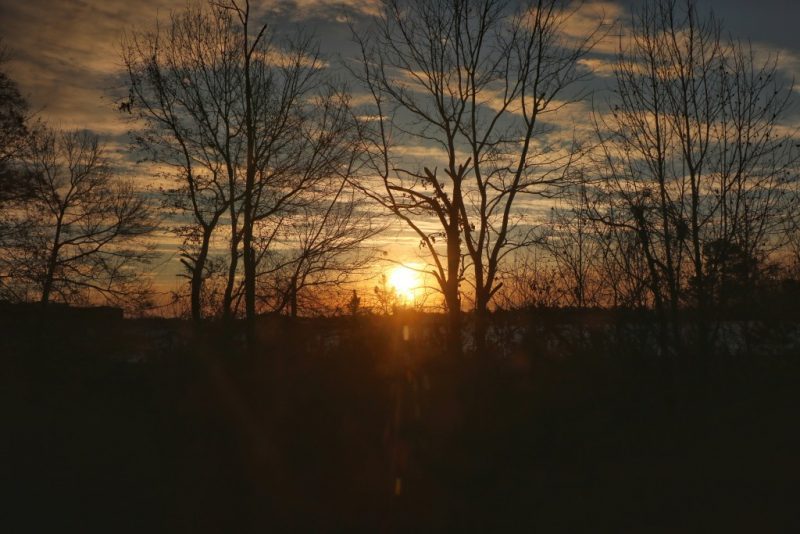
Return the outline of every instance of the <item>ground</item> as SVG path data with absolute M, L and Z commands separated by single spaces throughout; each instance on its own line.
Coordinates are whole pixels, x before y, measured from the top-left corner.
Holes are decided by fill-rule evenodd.
M 4 324 L 2 352 L 3 490 L 12 532 L 144 532 L 368 531 L 372 532 L 463 531 L 626 532 L 797 531 L 800 470 L 800 431 L 797 426 L 799 364 L 796 352 L 708 358 L 699 366 L 700 354 L 658 359 L 632 342 L 586 341 L 556 354 L 544 349 L 541 330 L 531 329 L 512 350 L 448 361 L 432 335 L 403 336 L 398 319 L 359 318 L 328 322 L 285 322 L 278 328 L 265 327 L 256 350 L 244 351 L 236 334 L 210 328 L 196 334 L 184 323 L 165 323 L 161 330 L 126 321 L 111 321 L 92 336 L 71 334 L 77 325 Z M 137 336 L 174 329 L 169 342 L 143 343 L 147 357 L 128 360 L 119 345 L 136 345 Z

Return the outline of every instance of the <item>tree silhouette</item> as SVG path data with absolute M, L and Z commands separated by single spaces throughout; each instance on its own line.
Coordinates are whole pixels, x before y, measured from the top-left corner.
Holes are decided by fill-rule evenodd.
M 361 48 L 361 62 L 353 71 L 374 98 L 365 127 L 372 173 L 380 177 L 380 187 L 364 187 L 368 194 L 411 228 L 420 239 L 420 246 L 431 260 L 431 272 L 444 296 L 450 319 L 451 350 L 460 351 L 460 283 L 468 270 L 467 282 L 473 286 L 476 318 L 475 340 L 479 351 L 483 349 L 489 304 L 499 287 L 500 265 L 510 252 L 529 243 L 531 236 L 517 198 L 523 195 L 551 196 L 563 185 L 574 157 L 573 149 L 553 146 L 542 117 L 557 112 L 580 95 L 571 89 L 584 73 L 576 63 L 591 47 L 598 34 L 596 29 L 577 41 L 567 39 L 563 30 L 573 12 L 567 3 L 556 0 L 525 2 L 515 7 L 499 1 L 412 1 L 386 0 L 371 36 L 354 35 Z M 410 145 L 424 148 L 426 162 L 417 167 L 407 155 Z
M 18 85 L 4 71 L 0 70 L 0 210 L 8 202 L 25 196 L 29 191 L 30 182 L 19 162 L 29 131 L 31 119 L 27 100 L 20 93 Z M 8 50 L 0 38 L 0 67 L 8 60 Z
M 147 287 L 141 267 L 151 259 L 149 247 L 144 240 L 154 227 L 154 221 L 144 196 L 135 190 L 132 184 L 119 179 L 113 174 L 97 136 L 84 131 L 54 131 L 42 129 L 27 142 L 25 149 L 25 167 L 34 179 L 30 193 L 14 210 L 17 231 L 5 244 L 4 256 L 10 269 L 18 296 L 37 299 L 44 307 L 52 300 L 68 303 L 93 301 L 99 299 L 130 307 L 143 304 L 147 296 Z
M 368 241 L 384 229 L 384 225 L 377 221 L 374 213 L 366 207 L 364 199 L 358 200 L 356 190 L 348 184 L 348 174 L 318 186 L 315 192 L 305 195 L 305 203 L 279 222 L 273 240 L 279 246 L 264 246 L 261 252 L 269 257 L 260 261 L 259 284 L 260 296 L 271 310 L 278 311 L 288 310 L 289 316 L 296 317 L 302 308 L 311 313 L 323 310 L 326 306 L 326 293 L 363 278 L 374 257 L 375 251 Z
M 172 15 L 169 26 L 154 33 L 135 33 L 126 42 L 122 56 L 128 69 L 131 94 L 128 103 L 134 118 L 143 119 L 146 127 L 138 140 L 153 160 L 172 169 L 179 186 L 174 191 L 175 205 L 191 214 L 193 223 L 178 230 L 185 237 L 184 260 L 192 276 L 192 315 L 199 320 L 200 297 L 212 239 L 221 223 L 227 225 L 228 270 L 223 299 L 223 316 L 234 316 L 234 299 L 240 280 L 250 340 L 256 312 L 258 262 L 266 256 L 259 247 L 270 242 L 276 223 L 304 205 L 303 195 L 337 174 L 351 159 L 353 148 L 347 95 L 326 81 L 314 40 L 298 32 L 292 38 L 278 38 L 266 24 L 256 23 L 249 2 L 210 2 L 206 8 L 190 8 Z
M 600 176 L 597 219 L 612 227 L 634 233 L 647 264 L 650 299 L 663 318 L 669 316 L 676 339 L 679 308 L 688 305 L 699 309 L 699 336 L 705 340 L 704 324 L 714 294 L 729 266 L 726 246 L 752 257 L 773 242 L 789 211 L 797 160 L 791 136 L 783 133 L 780 122 L 788 109 L 792 88 L 781 82 L 775 56 L 759 64 L 750 46 L 724 39 L 719 22 L 712 16 L 700 17 L 694 2 L 655 1 L 648 3 L 634 15 L 629 39 L 623 43 L 614 69 L 615 92 L 606 112 L 595 114 L 602 153 L 595 171 Z

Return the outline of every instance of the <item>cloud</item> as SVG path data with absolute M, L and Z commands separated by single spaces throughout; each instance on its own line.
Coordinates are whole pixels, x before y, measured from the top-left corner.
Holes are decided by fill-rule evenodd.
M 12 60 L 9 65 L 10 75 L 16 79 L 35 109 L 39 110 L 42 117 L 64 127 L 84 127 L 100 133 L 119 134 L 125 130 L 113 112 L 113 106 L 107 97 L 117 81 L 115 76 L 120 68 L 118 45 L 121 32 L 132 25 L 155 21 L 155 14 L 173 4 L 165 0 L 150 0 L 151 9 L 142 9 L 141 3 L 125 2 L 119 0 L 91 3 L 86 1 L 64 2 L 47 2 L 40 0 L 21 2 L 2 0 L 0 14 L 3 20 L 16 22 L 4 26 L 4 39 L 12 51 Z
M 609 78 L 614 76 L 614 61 L 610 59 L 598 57 L 587 57 L 579 60 L 578 63 L 583 66 L 594 75 L 600 77 Z
M 119 0 L 55 2 L 44 0 L 0 0 L 0 17 L 5 22 L 2 37 L 13 53 L 8 67 L 9 73 L 18 82 L 35 109 L 40 109 L 43 117 L 66 126 L 85 127 L 101 133 L 116 134 L 120 132 L 109 96 L 122 91 L 119 76 L 122 68 L 119 46 L 122 33 L 136 29 L 145 30 L 155 28 L 157 19 L 164 22 L 170 12 L 184 5 L 173 0 Z M 374 14 L 377 4 L 376 0 L 343 0 L 332 2 L 321 0 L 273 0 L 259 5 L 257 11 L 270 12 L 272 26 L 277 29 L 284 28 L 287 20 L 296 22 L 308 17 L 333 19 L 340 14 Z M 320 28 L 319 36 L 323 39 L 328 28 Z
M 800 52 L 787 49 L 762 42 L 751 43 L 753 55 L 756 65 L 761 65 L 775 62 L 775 66 L 778 72 L 790 81 L 800 78 Z M 795 91 L 800 91 L 796 85 Z
M 381 4 L 380 0 L 274 0 L 267 4 L 270 9 L 280 12 L 287 12 L 294 20 L 324 16 L 342 22 L 346 21 L 346 16 L 352 14 L 374 16 L 379 14 Z
M 567 8 L 568 17 L 561 26 L 561 34 L 571 41 L 577 43 L 581 42 L 596 32 L 596 37 L 604 37 L 598 40 L 593 49 L 597 53 L 614 54 L 618 48 L 619 26 L 624 23 L 627 11 L 617 2 L 605 0 L 597 0 L 578 4 Z

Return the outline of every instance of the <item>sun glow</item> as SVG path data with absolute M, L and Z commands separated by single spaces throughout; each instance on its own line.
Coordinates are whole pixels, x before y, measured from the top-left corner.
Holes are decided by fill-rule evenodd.
M 419 274 L 414 270 L 404 266 L 397 266 L 391 270 L 388 276 L 388 285 L 393 288 L 399 298 L 409 303 L 413 303 L 417 292 L 421 285 Z

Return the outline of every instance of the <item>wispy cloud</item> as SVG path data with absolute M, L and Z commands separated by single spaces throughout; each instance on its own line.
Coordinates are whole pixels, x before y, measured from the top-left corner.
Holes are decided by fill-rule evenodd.
M 562 33 L 571 41 L 580 42 L 592 35 L 603 38 L 598 40 L 594 47 L 595 52 L 611 54 L 617 51 L 618 45 L 619 25 L 625 22 L 627 15 L 626 9 L 617 2 L 605 0 L 596 0 L 574 5 L 569 13 L 569 17 L 560 28 Z
M 172 0 L 145 0 L 134 2 L 119 0 L 54 2 L 45 0 L 0 0 L 0 17 L 5 23 L 1 34 L 13 53 L 9 70 L 35 108 L 41 110 L 41 115 L 66 127 L 85 127 L 101 133 L 114 135 L 123 132 L 125 127 L 118 122 L 109 96 L 119 92 L 121 65 L 119 46 L 122 34 L 127 31 L 154 29 L 158 20 L 163 24 L 170 12 L 184 6 Z M 270 23 L 275 29 L 283 28 L 286 21 L 298 21 L 308 18 L 335 20 L 341 14 L 374 14 L 377 4 L 376 0 L 343 0 L 331 2 L 322 0 L 274 0 L 257 5 L 258 11 L 275 19 Z M 327 28 L 317 28 L 323 36 Z

